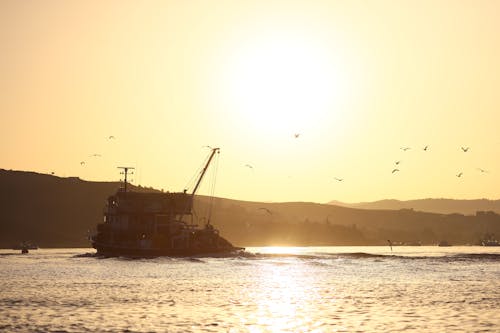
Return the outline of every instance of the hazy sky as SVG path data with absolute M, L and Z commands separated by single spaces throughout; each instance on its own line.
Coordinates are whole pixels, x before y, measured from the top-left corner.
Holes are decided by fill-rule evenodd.
M 182 190 L 206 157 L 206 145 L 221 147 L 216 196 L 259 201 L 367 201 L 387 198 L 410 199 L 433 197 L 499 199 L 500 175 L 500 1 L 141 1 L 1 1 L 0 6 L 0 168 L 33 171 L 93 180 L 119 180 L 117 165 L 137 166 L 134 183 L 174 191 Z M 471 147 L 464 153 L 460 147 Z

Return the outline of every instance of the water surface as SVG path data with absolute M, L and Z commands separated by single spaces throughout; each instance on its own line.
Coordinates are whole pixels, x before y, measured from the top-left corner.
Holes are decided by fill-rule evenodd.
M 111 332 L 396 332 L 404 331 L 427 332 L 500 332 L 500 247 L 394 247 L 392 253 L 388 247 L 330 247 L 268 248 L 248 248 L 246 254 L 226 257 L 156 258 L 152 259 L 96 258 L 93 249 L 41 249 L 23 255 L 11 250 L 0 250 L 0 332 L 77 332 L 88 331 Z

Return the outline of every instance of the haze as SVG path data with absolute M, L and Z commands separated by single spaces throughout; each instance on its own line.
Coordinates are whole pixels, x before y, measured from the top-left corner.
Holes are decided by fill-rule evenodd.
M 498 199 L 500 164 L 498 128 L 500 121 L 500 43 L 499 2 L 491 1 L 172 1 L 5 1 L 0 2 L 0 168 L 28 170 L 91 180 L 118 180 L 117 166 L 126 165 L 137 167 L 134 183 L 179 192 L 191 178 L 208 152 L 204 145 L 222 148 L 216 196 L 261 201 L 368 201 L 386 198 L 409 199 L 432 197 Z

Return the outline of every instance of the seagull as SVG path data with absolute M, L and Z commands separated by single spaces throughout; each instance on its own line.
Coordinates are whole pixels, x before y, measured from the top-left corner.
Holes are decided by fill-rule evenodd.
M 461 148 L 463 152 L 467 152 L 468 151 L 470 147 L 461 147 Z
M 301 133 L 295 133 L 294 136 L 294 138 L 299 138 L 300 134 Z
M 460 173 L 456 175 L 456 176 L 460 178 L 463 174 L 463 172 L 460 172 Z
M 333 178 L 337 181 L 341 182 L 342 181 L 344 180 L 341 178 L 334 177 L 336 178 Z
M 249 164 L 245 164 L 245 167 L 252 169 L 253 169 L 253 166 Z
M 429 147 L 427 144 L 423 149 L 425 151 L 427 151 Z
M 85 165 L 85 161 L 81 161 L 80 164 L 80 165 L 84 166 L 82 165 Z
M 395 165 L 399 165 L 401 162 L 402 161 L 397 161 L 396 160 Z
M 102 155 L 100 154 L 94 154 L 90 155 L 90 157 L 102 157 Z
M 404 151 L 406 151 L 410 149 L 410 147 L 401 147 L 400 149 Z
M 260 210 L 264 210 L 271 215 L 272 215 L 272 213 L 269 209 L 262 207 L 258 208 Z
M 392 174 L 393 173 L 400 171 L 400 170 L 396 168 L 392 170 Z
M 116 138 L 112 135 L 107 138 L 109 139 L 114 139 Z
M 486 173 L 490 172 L 486 170 L 481 168 L 477 168 L 477 171 L 478 169 L 481 173 L 485 173 L 486 171 Z

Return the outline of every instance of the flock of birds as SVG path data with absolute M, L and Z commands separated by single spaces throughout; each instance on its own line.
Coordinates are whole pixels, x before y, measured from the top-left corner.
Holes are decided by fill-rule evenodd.
M 463 151 L 461 152 L 467 153 L 470 149 L 470 147 L 461 147 L 459 148 Z M 390 172 L 393 174 L 400 171 L 401 170 L 396 167 Z M 480 168 L 476 168 L 482 173 L 487 173 L 488 171 L 484 169 Z M 406 151 L 412 148 L 408 147 L 400 147 L 401 150 Z M 460 173 L 456 174 L 456 177 L 460 178 L 463 176 L 463 172 L 458 172 Z M 427 144 L 424 148 L 423 146 L 423 151 L 427 151 L 429 150 L 429 146 Z M 395 162 L 395 165 L 397 166 L 402 162 L 399 160 Z
M 394 167 L 391 172 L 392 174 L 396 174 L 401 171 L 399 168 L 399 166 L 402 161 L 398 160 L 394 162 Z M 95 153 L 88 156 L 90 158 L 102 158 L 102 154 Z M 470 148 L 469 146 L 463 147 L 459 147 L 463 153 L 469 152 Z M 251 164 L 248 163 L 243 166 L 253 171 L 255 167 Z M 404 146 L 399 149 L 405 152 L 413 148 L 406 146 Z M 431 146 L 427 145 L 422 148 L 423 152 L 428 152 Z M 299 139 L 302 133 L 294 133 L 293 136 L 294 139 Z M 482 173 L 489 173 L 489 171 L 482 168 L 477 168 L 478 171 Z M 344 178 L 334 177 L 333 180 L 340 182 L 344 181 Z M 455 177 L 460 178 L 465 174 L 463 172 L 459 172 Z M 86 165 L 87 161 L 83 160 L 79 163 L 82 167 Z M 107 139 L 110 140 L 116 140 L 115 136 L 109 135 Z M 268 213 L 273 214 L 269 210 L 265 208 L 260 208 Z M 209 146 L 202 146 L 207 148 L 213 149 Z
M 391 172 L 393 174 L 400 172 L 399 166 L 402 160 L 398 160 L 394 162 L 394 167 Z M 460 148 L 463 153 L 467 153 L 470 149 L 470 148 L 471 147 L 467 146 L 466 147 L 462 146 Z M 399 148 L 404 152 L 405 152 L 411 149 L 411 147 L 405 146 Z M 427 145 L 422 148 L 423 152 L 428 152 L 431 146 Z M 338 182 L 340 182 L 344 181 L 344 178 L 334 177 L 333 179 Z M 489 173 L 489 171 L 481 168 L 476 169 L 482 173 Z M 245 164 L 244 167 L 254 170 L 254 167 L 250 164 Z M 301 134 L 299 133 L 294 133 L 293 136 L 296 140 L 297 139 L 299 138 Z M 456 177 L 461 178 L 464 174 L 463 172 L 459 172 L 456 176 Z

